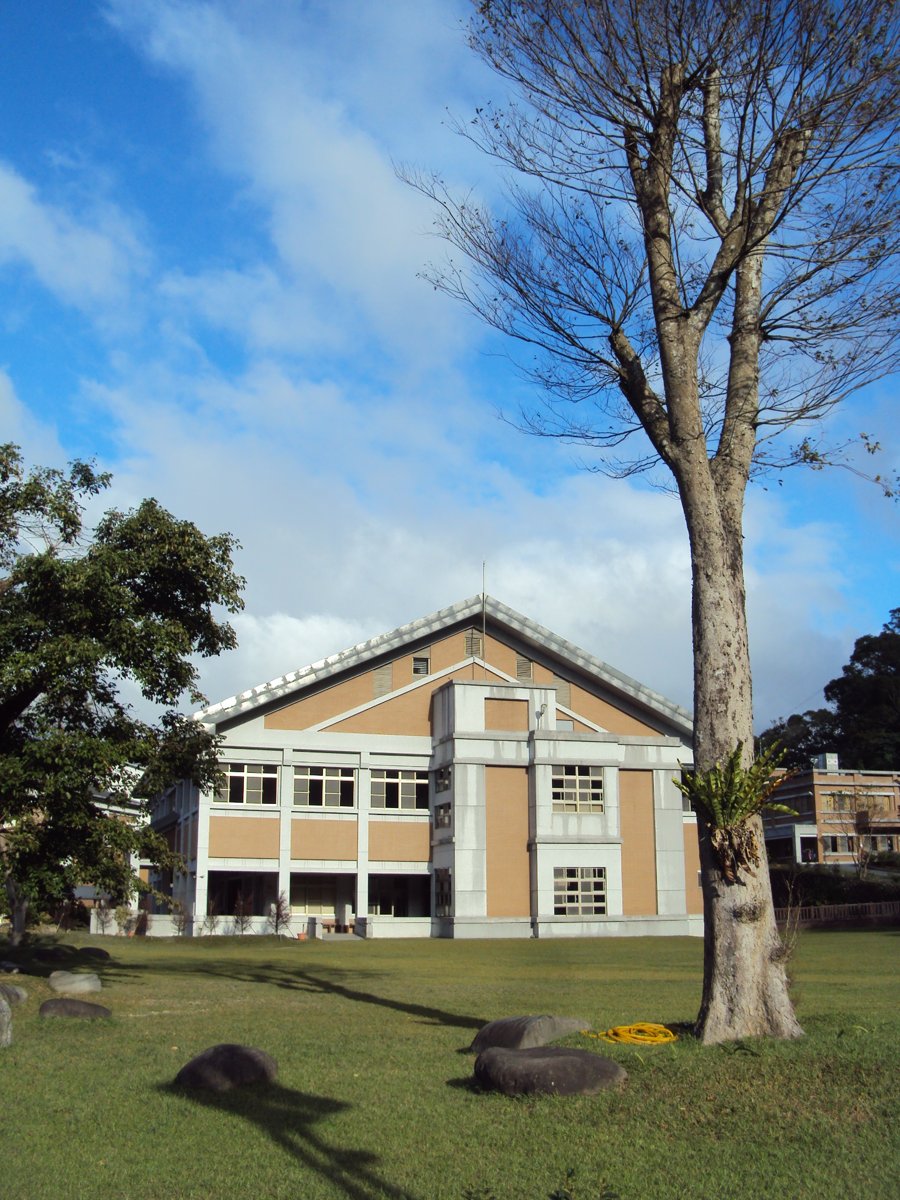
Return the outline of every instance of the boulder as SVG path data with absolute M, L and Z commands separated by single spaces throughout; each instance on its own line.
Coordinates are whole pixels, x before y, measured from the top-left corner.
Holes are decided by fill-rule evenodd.
M 471 1044 L 470 1051 L 479 1054 L 490 1047 L 499 1047 L 507 1049 L 523 1049 L 540 1046 L 588 1028 L 588 1023 L 582 1019 L 543 1015 L 499 1018 L 482 1027 Z
M 34 957 L 39 960 L 49 962 L 64 961 L 71 958 L 73 953 L 72 949 L 68 947 L 58 946 L 43 946 L 37 948 L 34 953 Z
M 10 1005 L 4 998 L 0 997 L 0 1048 L 10 1045 L 12 1042 L 12 1017 Z
M 109 1018 L 112 1014 L 109 1009 L 96 1003 L 65 998 L 48 999 L 40 1006 L 39 1014 L 42 1018 L 57 1017 L 65 1017 L 87 1019 Z
M 27 1000 L 28 994 L 24 988 L 15 985 L 0 983 L 0 998 L 5 999 L 10 1006 L 23 1003 Z
M 277 1073 L 277 1063 L 270 1055 L 254 1047 L 225 1043 L 209 1048 L 189 1061 L 178 1073 L 173 1083 L 178 1087 L 204 1089 L 220 1092 L 253 1084 L 273 1082 Z
M 97 961 L 106 961 L 111 959 L 110 952 L 100 947 L 89 946 L 80 948 L 78 952 L 80 958 Z
M 566 1095 L 593 1095 L 603 1090 L 620 1087 L 627 1079 L 627 1072 L 614 1061 L 588 1051 L 570 1048 L 545 1046 L 518 1050 L 490 1047 L 480 1054 L 474 1068 L 476 1081 L 485 1089 L 499 1091 L 509 1096 L 539 1093 Z
M 57 992 L 71 994 L 83 994 L 97 992 L 103 988 L 98 976 L 93 973 L 80 973 L 61 970 L 51 972 L 48 981 L 50 988 Z

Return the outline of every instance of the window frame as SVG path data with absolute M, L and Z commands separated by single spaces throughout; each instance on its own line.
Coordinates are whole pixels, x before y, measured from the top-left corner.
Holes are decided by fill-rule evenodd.
M 605 813 L 604 767 L 595 765 L 566 763 L 554 765 L 551 769 L 551 805 L 553 813 L 572 814 L 590 813 L 599 814 Z
M 279 765 L 268 763 L 236 762 L 227 762 L 219 765 L 226 778 L 224 789 L 217 789 L 214 795 L 214 803 L 250 807 L 277 807 L 279 800 Z M 252 791 L 258 791 L 259 799 L 248 799 L 248 783 L 259 779 L 259 788 Z M 236 796 L 240 790 L 240 797 Z
M 384 812 L 427 812 L 429 808 L 429 771 L 416 768 L 380 768 L 371 768 L 369 806 L 373 811 Z M 384 785 L 384 803 L 379 803 L 376 799 L 376 786 L 379 782 Z M 397 803 L 387 804 L 389 786 L 393 789 L 395 784 Z M 409 799 L 411 794 L 412 803 L 404 803 L 404 799 Z
M 607 892 L 607 873 L 605 867 L 589 866 L 553 867 L 553 907 L 554 917 L 574 917 L 582 919 L 608 915 Z
M 313 808 L 319 810 L 336 809 L 343 810 L 357 808 L 357 771 L 352 767 L 303 764 L 294 766 L 292 808 Z M 298 784 L 305 779 L 307 783 L 306 792 L 306 799 L 298 798 Z M 312 783 L 318 784 L 316 791 L 320 793 L 321 799 L 313 800 Z M 337 782 L 337 789 L 329 788 L 327 784 Z M 329 795 L 337 796 L 337 800 L 329 800 Z

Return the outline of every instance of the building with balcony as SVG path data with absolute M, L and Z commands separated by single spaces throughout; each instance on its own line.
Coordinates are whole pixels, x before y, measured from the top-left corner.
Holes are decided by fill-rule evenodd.
M 353 931 L 361 936 L 529 937 L 703 932 L 696 825 L 672 779 L 692 761 L 690 716 L 686 711 L 488 596 L 477 596 L 202 710 L 196 718 L 223 737 L 223 786 L 213 795 L 180 780 L 155 801 L 152 822 L 183 856 L 186 872 L 170 881 L 161 880 L 192 918 L 193 929 L 233 930 L 235 912 L 251 913 L 250 926 L 262 930 L 278 902 L 290 911 L 290 932 Z

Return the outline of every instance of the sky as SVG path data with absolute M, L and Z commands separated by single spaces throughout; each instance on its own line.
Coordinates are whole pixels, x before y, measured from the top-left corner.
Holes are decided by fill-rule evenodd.
M 465 45 L 465 0 L 39 0 L 5 0 L 0 12 L 0 440 L 18 442 L 28 463 L 59 466 L 74 458 L 92 458 L 115 476 L 104 505 L 127 509 L 149 495 L 209 534 L 228 530 L 242 543 L 236 565 L 247 580 L 237 651 L 201 664 L 201 687 L 214 702 L 477 593 L 488 593 L 687 708 L 691 705 L 690 566 L 678 500 L 640 481 L 607 479 L 575 448 L 527 436 L 515 427 L 515 415 L 534 398 L 503 341 L 420 277 L 444 252 L 429 203 L 396 175 L 399 164 L 437 171 L 452 188 L 498 202 L 504 185 L 498 167 L 450 128 L 504 89 Z M 898 508 L 849 471 L 794 472 L 750 489 L 745 546 L 757 726 L 823 703 L 822 689 L 847 660 L 858 635 L 879 631 L 900 598 Z M 894 377 L 857 394 L 832 420 L 835 437 L 865 431 L 884 445 L 877 469 L 896 472 L 900 454 Z

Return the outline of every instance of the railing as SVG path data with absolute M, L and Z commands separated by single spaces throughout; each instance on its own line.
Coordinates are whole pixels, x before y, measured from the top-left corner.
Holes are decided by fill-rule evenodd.
M 886 921 L 900 918 L 900 900 L 864 903 L 801 906 L 790 908 L 775 908 L 776 922 L 784 923 L 789 920 L 801 924 L 824 924 L 851 921 Z

